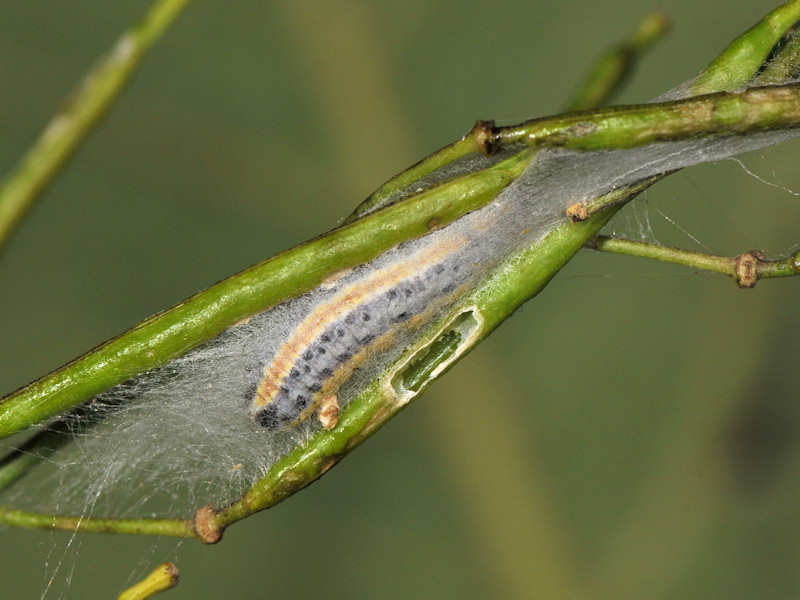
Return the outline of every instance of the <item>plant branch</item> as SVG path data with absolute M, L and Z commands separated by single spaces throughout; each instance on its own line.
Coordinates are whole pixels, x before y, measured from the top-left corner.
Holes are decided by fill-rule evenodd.
M 698 95 L 740 88 L 757 74 L 781 38 L 800 18 L 800 0 L 791 0 L 768 14 L 753 27 L 739 36 L 694 80 L 684 96 Z M 356 220 L 365 214 L 396 200 L 401 191 L 412 183 L 430 174 L 445 165 L 474 152 L 490 153 L 493 148 L 489 142 L 487 128 L 493 126 L 493 122 L 478 121 L 473 129 L 464 137 L 429 156 L 388 181 L 371 195 L 346 219 L 345 224 Z M 607 80 L 613 83 L 613 76 Z
M 4 525 L 47 530 L 83 531 L 90 532 L 153 535 L 163 535 L 190 538 L 198 538 L 192 519 L 125 519 L 88 517 L 76 515 L 56 515 L 17 510 L 0 506 L 0 520 Z
M 767 260 L 761 251 L 750 251 L 734 257 L 725 257 L 665 246 L 607 236 L 597 235 L 587 243 L 586 247 L 595 250 L 652 259 L 718 273 L 731 277 L 741 288 L 753 288 L 759 279 L 794 276 L 800 274 L 800 251 L 787 258 L 776 260 Z
M 389 393 L 382 378 L 378 378 L 345 407 L 334 430 L 318 432 L 305 444 L 294 449 L 281 459 L 236 502 L 218 509 L 208 505 L 198 509 L 193 519 L 139 520 L 97 519 L 91 517 L 55 517 L 47 514 L 17 511 L 0 507 L 0 522 L 10 525 L 52 529 L 80 530 L 115 533 L 154 534 L 196 538 L 205 543 L 217 543 L 228 526 L 252 514 L 273 506 L 311 483 L 364 441 L 406 405 Z M 650 185 L 648 181 L 639 185 L 621 188 L 606 195 L 606 210 L 595 214 L 578 225 L 568 222 L 556 228 L 539 244 L 522 250 L 502 263 L 493 276 L 472 295 L 461 300 L 455 310 L 462 306 L 481 315 L 480 328 L 472 342 L 470 348 L 488 335 L 529 298 L 543 288 L 561 267 L 623 206 L 625 202 Z M 434 368 L 440 364 L 441 357 L 427 351 L 441 339 L 447 339 L 449 331 L 435 328 L 433 333 L 410 342 L 408 353 L 422 358 L 412 363 L 414 376 L 421 371 L 430 374 L 423 380 L 415 381 L 415 395 L 419 394 L 435 379 Z
M 16 167 L 0 183 L 0 250 L 41 191 L 46 187 L 78 146 L 106 112 L 129 80 L 148 51 L 185 7 L 189 0 L 158 0 L 139 23 L 121 36 L 111 50 L 85 77 L 61 111 L 57 113 Z
M 645 17 L 630 38 L 610 49 L 598 58 L 590 70 L 586 80 L 572 99 L 566 106 L 566 111 L 578 111 L 592 109 L 603 105 L 619 88 L 630 74 L 641 55 L 669 31 L 669 21 L 663 14 L 655 13 Z
M 725 89 L 730 90 L 745 86 L 762 67 L 774 48 L 789 29 L 800 20 L 800 0 L 790 0 L 768 14 L 755 25 L 737 38 L 699 75 L 691 82 L 690 93 L 695 95 L 708 93 Z
M 524 148 L 515 155 L 484 170 L 462 176 L 363 217 L 238 274 L 153 317 L 62 368 L 0 401 L 0 439 L 90 398 L 99 393 L 191 349 L 239 321 L 316 287 L 330 273 L 366 262 L 398 243 L 420 236 L 490 202 L 502 190 L 522 173 L 534 155 Z M 631 148 L 658 141 L 740 134 L 800 127 L 800 83 L 785 86 L 753 89 L 738 93 L 720 93 L 668 103 L 611 108 L 533 120 L 518 126 L 494 128 L 489 138 L 498 147 L 523 143 L 532 147 L 553 146 L 584 150 Z
M 531 120 L 516 126 L 496 128 L 490 137 L 491 142 L 501 145 L 524 143 L 530 146 L 558 147 L 586 151 L 633 148 L 656 142 L 684 140 L 693 138 L 736 135 L 761 131 L 797 128 L 800 124 L 800 84 L 790 84 L 783 86 L 753 88 L 740 92 L 719 92 L 672 102 L 604 108 L 587 112 Z
M 35 466 L 54 453 L 70 440 L 64 427 L 57 427 L 36 434 L 14 449 L 0 459 L 0 491 L 9 486 Z
M 534 120 L 513 128 L 496 128 L 483 123 L 468 136 L 422 161 L 381 188 L 377 196 L 379 209 L 374 204 L 356 212 L 347 225 L 245 271 L 155 317 L 79 359 L 0 402 L 0 436 L 10 434 L 88 398 L 197 345 L 244 318 L 314 287 L 329 273 L 364 262 L 404 240 L 420 236 L 490 202 L 525 170 L 540 146 L 557 146 L 584 150 L 634 147 L 656 141 L 738 134 L 800 126 L 800 88 L 789 86 L 732 93 L 721 93 L 669 103 L 608 109 Z M 202 507 L 192 520 L 128 520 L 58 517 L 0 509 L 0 521 L 14 525 L 196 537 L 207 543 L 218 541 L 226 527 L 251 513 L 268 508 L 315 480 L 405 406 L 386 384 L 402 371 L 382 374 L 344 408 L 336 429 L 320 431 L 278 461 L 241 499 L 223 508 Z M 506 258 L 476 290 L 458 301 L 452 310 L 475 320 L 475 335 L 435 371 L 422 362 L 442 360 L 440 354 L 428 352 L 437 341 L 450 339 L 450 321 L 433 323 L 411 342 L 407 353 L 417 371 L 431 373 L 411 396 L 420 394 L 436 377 L 493 330 L 519 306 L 542 289 L 566 262 L 631 198 L 661 177 L 657 176 L 613 191 L 597 200 L 601 208 L 576 225 L 565 219 L 541 240 Z M 414 180 L 468 152 L 492 153 L 505 145 L 518 153 L 475 172 L 464 174 L 387 206 L 380 204 Z M 730 81 L 737 81 L 752 62 L 746 57 L 741 68 L 729 61 Z M 719 89 L 726 89 L 728 80 L 722 79 Z
M 118 600 L 145 600 L 174 587 L 178 584 L 180 578 L 178 569 L 173 563 L 165 562 L 160 565 L 142 580 L 119 595 Z

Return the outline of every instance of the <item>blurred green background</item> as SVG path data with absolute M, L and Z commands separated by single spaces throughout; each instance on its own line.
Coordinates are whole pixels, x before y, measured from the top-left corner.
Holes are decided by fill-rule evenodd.
M 800 410 L 797 389 L 799 279 L 768 281 L 742 292 L 726 279 L 677 267 L 584 251 L 546 289 L 398 418 L 320 481 L 278 507 L 233 526 L 219 545 L 102 535 L 77 536 L 10 529 L 0 530 L 0 598 L 110 598 L 165 558 L 176 560 L 184 578 L 169 598 L 713 598 L 787 598 L 800 596 Z M 27 383 L 152 314 L 239 270 L 330 228 L 384 180 L 467 131 L 478 117 L 507 123 L 559 111 L 598 53 L 631 31 L 647 12 L 660 9 L 674 18 L 675 32 L 650 53 L 618 102 L 644 102 L 694 74 L 731 40 L 774 6 L 757 0 L 676 1 L 584 0 L 529 2 L 195 2 L 156 46 L 125 94 L 27 218 L 0 259 L 0 395 Z M 82 74 L 149 5 L 149 1 L 13 1 L 0 2 L 0 170 L 10 170 Z M 658 241 L 727 255 L 759 247 L 774 255 L 797 250 L 799 201 L 787 191 L 761 183 L 729 160 L 670 177 L 614 222 L 613 230 L 633 236 L 650 226 Z M 800 145 L 793 143 L 746 158 L 747 167 L 765 179 L 800 192 Z

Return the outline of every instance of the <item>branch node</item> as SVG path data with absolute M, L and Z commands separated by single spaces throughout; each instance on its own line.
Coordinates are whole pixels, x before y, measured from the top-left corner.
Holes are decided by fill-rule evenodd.
M 199 540 L 205 544 L 216 544 L 222 537 L 223 529 L 219 527 L 216 518 L 217 514 L 212 504 L 209 504 L 196 510 L 193 522 L 193 527 Z
M 800 274 L 800 251 L 798 251 L 792 256 L 791 263 L 792 270 L 796 273 Z
M 500 145 L 494 121 L 492 120 L 485 121 L 481 120 L 477 120 L 469 135 L 474 135 L 477 146 L 481 153 L 487 156 L 491 155 L 498 149 Z
M 734 277 L 737 284 L 740 288 L 753 288 L 758 280 L 758 263 L 766 258 L 763 252 L 757 250 L 753 250 L 742 254 L 736 257 L 734 263 Z

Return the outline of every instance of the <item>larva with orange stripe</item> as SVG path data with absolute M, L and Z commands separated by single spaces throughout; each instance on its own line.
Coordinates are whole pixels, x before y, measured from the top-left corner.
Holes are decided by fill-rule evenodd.
M 358 368 L 377 353 L 384 351 L 394 343 L 399 333 L 418 327 L 431 318 L 435 309 L 457 290 L 464 277 L 458 252 L 467 242 L 466 237 L 449 235 L 434 239 L 414 253 L 397 252 L 397 259 L 376 269 L 366 268 L 364 275 L 346 283 L 331 297 L 314 308 L 296 327 L 268 365 L 263 368 L 262 377 L 250 399 L 249 412 L 256 422 L 268 430 L 276 430 L 294 425 L 314 414 L 322 402 L 328 407 L 337 405 L 336 392 Z M 325 427 L 334 427 L 337 421 L 327 409 L 321 421 Z

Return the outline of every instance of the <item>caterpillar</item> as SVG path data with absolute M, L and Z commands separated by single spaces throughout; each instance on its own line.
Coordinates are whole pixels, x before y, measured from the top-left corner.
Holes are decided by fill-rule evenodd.
M 337 390 L 348 381 L 356 370 L 374 355 L 392 346 L 400 332 L 418 327 L 432 318 L 435 308 L 456 292 L 465 275 L 459 251 L 468 241 L 464 236 L 433 236 L 420 250 L 410 254 L 397 247 L 395 260 L 382 260 L 377 268 L 367 263 L 361 276 L 348 281 L 331 297 L 314 308 L 296 327 L 261 373 L 261 379 L 249 395 L 249 414 L 259 425 L 271 431 L 294 426 L 319 410 L 318 418 L 325 428 L 336 426 L 338 415 Z

